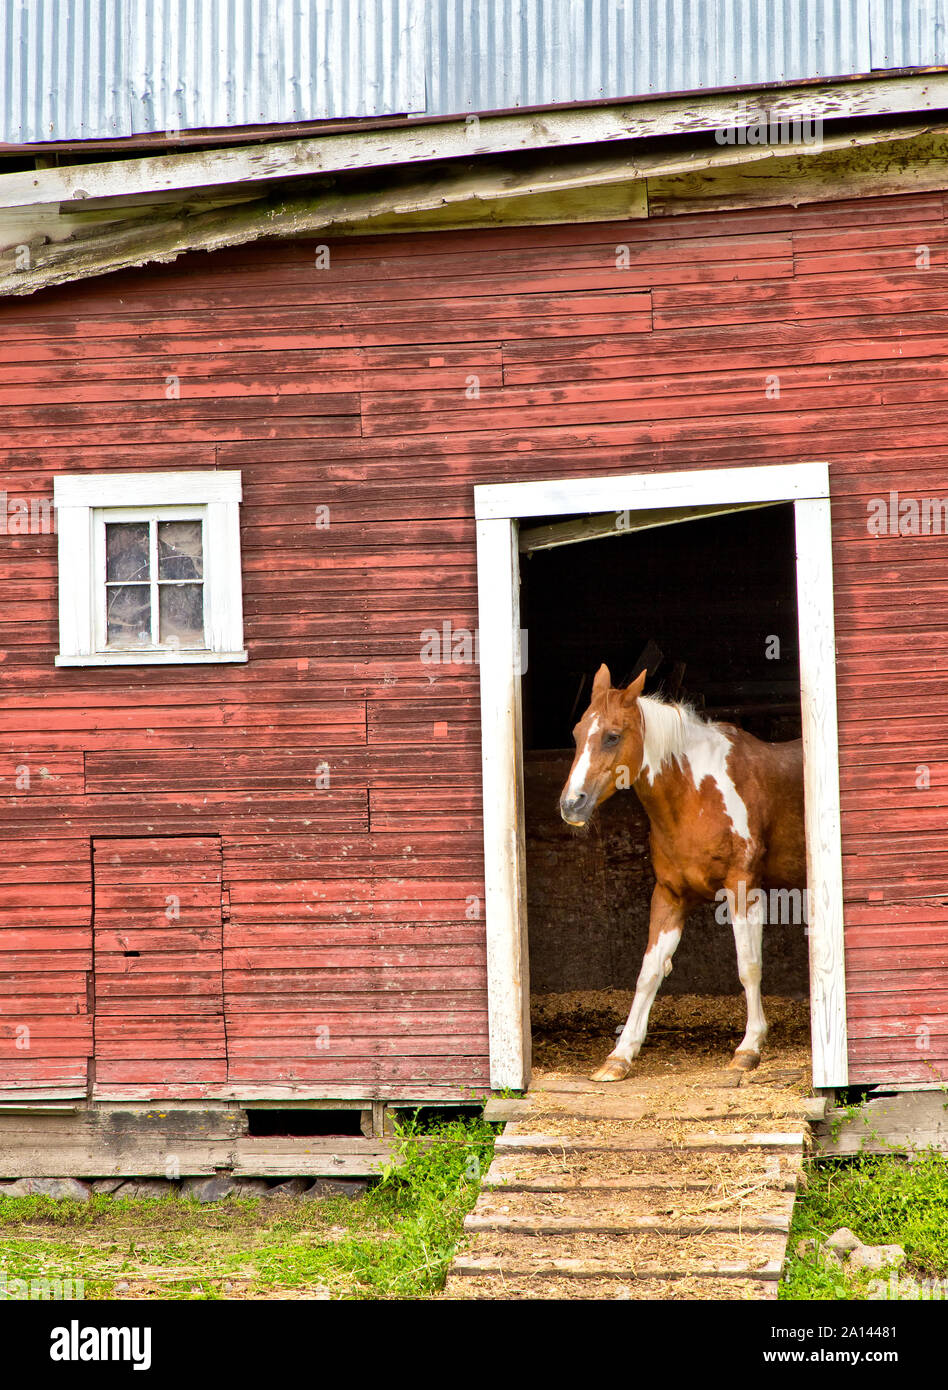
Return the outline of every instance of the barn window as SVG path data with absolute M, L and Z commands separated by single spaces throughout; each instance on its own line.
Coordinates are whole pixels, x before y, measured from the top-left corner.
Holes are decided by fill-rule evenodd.
M 240 475 L 237 471 L 59 476 L 53 481 L 59 539 L 60 649 L 56 665 L 169 664 L 247 660 L 243 645 L 239 531 Z

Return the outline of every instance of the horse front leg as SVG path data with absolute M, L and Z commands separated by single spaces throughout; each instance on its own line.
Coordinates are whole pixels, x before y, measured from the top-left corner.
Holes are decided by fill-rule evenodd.
M 739 976 L 745 992 L 747 1011 L 746 1032 L 729 1065 L 733 1068 L 751 1070 L 759 1065 L 761 1051 L 768 1029 L 762 1006 L 761 992 L 763 911 L 760 893 L 748 890 L 744 885 L 744 892 L 729 895 L 732 906 L 732 923 L 735 940 Z M 736 910 L 738 902 L 746 906 L 743 912 Z
M 593 1081 L 605 1082 L 622 1080 L 630 1073 L 632 1061 L 638 1054 L 645 1039 L 650 1011 L 661 982 L 671 972 L 673 955 L 680 940 L 687 910 L 679 898 L 661 884 L 656 884 L 651 900 L 648 944 L 638 978 L 634 1000 L 627 1021 L 614 1050 L 592 1077 Z

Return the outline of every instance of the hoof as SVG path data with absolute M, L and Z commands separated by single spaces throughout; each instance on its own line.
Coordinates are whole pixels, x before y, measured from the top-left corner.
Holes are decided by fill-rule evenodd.
M 729 1066 L 732 1069 L 738 1069 L 747 1071 L 752 1070 L 759 1066 L 760 1062 L 760 1055 L 757 1051 L 743 1050 L 737 1050 Z
M 606 1082 L 619 1081 L 627 1077 L 631 1069 L 631 1062 L 617 1056 L 610 1056 L 598 1070 L 592 1074 L 591 1080 L 598 1082 Z

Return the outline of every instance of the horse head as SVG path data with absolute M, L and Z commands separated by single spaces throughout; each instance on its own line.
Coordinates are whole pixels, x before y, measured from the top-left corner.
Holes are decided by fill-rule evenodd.
M 625 689 L 613 689 L 609 669 L 603 663 L 596 674 L 590 704 L 573 730 L 577 752 L 559 802 L 561 816 L 569 825 L 587 827 L 596 808 L 621 788 L 628 788 L 637 777 L 643 761 L 643 721 L 637 704 L 647 676 L 644 671 Z

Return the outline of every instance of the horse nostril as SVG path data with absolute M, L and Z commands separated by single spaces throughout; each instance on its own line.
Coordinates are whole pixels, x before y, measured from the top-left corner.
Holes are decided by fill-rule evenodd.
M 582 791 L 574 797 L 572 803 L 572 808 L 577 810 L 582 809 L 585 807 L 588 801 L 588 795 Z

